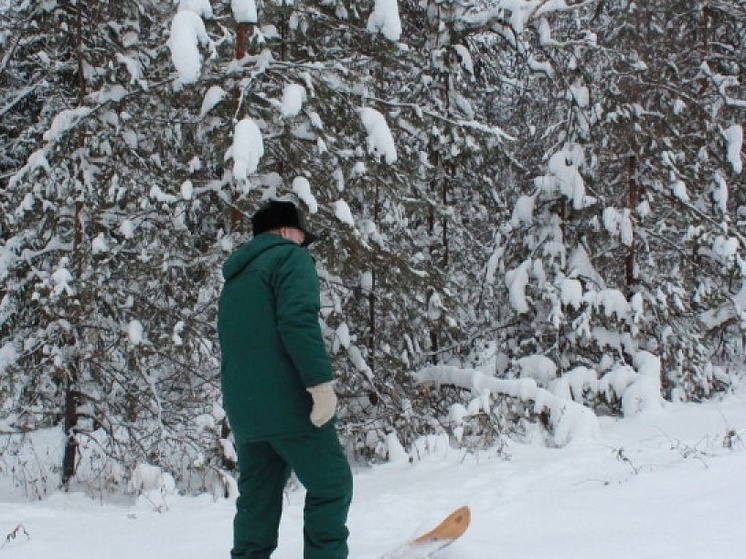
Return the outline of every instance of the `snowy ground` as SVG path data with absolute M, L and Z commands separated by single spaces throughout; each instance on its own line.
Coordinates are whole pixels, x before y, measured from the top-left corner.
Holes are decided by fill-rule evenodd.
M 350 517 L 351 559 L 374 559 L 390 548 L 437 523 L 440 518 L 462 503 L 472 508 L 472 525 L 463 538 L 438 555 L 439 559 L 571 558 L 576 559 L 618 558 L 733 559 L 746 557 L 746 390 L 712 403 L 668 406 L 665 411 L 624 420 L 602 419 L 600 440 L 552 450 L 538 445 L 511 444 L 509 462 L 487 454 L 467 455 L 443 448 L 415 464 L 395 463 L 355 473 L 356 494 Z M 0 488 L 0 559 L 82 559 L 89 558 L 126 559 L 227 559 L 231 536 L 232 502 L 204 496 L 194 498 L 171 496 L 156 502 L 141 498 L 135 503 L 102 503 L 79 494 L 56 494 L 40 502 L 23 502 L 0 484 Z M 302 490 L 288 493 L 279 548 L 273 559 L 297 559 L 301 557 Z

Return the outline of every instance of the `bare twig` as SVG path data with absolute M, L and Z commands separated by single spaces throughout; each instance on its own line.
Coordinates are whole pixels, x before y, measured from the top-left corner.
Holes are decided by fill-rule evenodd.
M 629 458 L 625 453 L 623 448 L 620 447 L 614 451 L 616 458 L 623 462 L 627 463 L 631 469 L 634 474 L 639 474 L 640 470 Z
M 7 544 L 16 539 L 21 534 L 26 535 L 27 541 L 31 539 L 31 537 L 29 533 L 22 524 L 18 524 L 15 529 L 8 534 L 5 539 L 4 543 L 0 546 L 0 550 L 4 548 Z

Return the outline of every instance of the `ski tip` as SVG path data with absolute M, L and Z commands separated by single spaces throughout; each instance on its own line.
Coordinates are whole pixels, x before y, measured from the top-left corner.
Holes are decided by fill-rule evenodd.
M 471 517 L 470 508 L 467 506 L 462 506 L 449 515 L 447 520 L 451 520 L 453 523 L 464 526 L 464 528 L 468 527 Z
M 462 506 L 454 511 L 437 526 L 430 531 L 415 540 L 416 543 L 422 543 L 427 541 L 440 540 L 454 540 L 460 537 L 467 529 L 470 523 L 471 517 L 469 506 Z
M 470 524 L 471 516 L 470 508 L 467 506 L 462 506 L 453 512 L 450 516 L 452 520 L 454 526 L 458 526 L 460 530 L 459 536 L 464 533 Z

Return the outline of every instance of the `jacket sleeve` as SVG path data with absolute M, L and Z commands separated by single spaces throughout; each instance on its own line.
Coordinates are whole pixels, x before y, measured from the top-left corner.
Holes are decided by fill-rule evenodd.
M 313 260 L 308 252 L 300 247 L 289 247 L 287 256 L 281 259 L 275 271 L 273 284 L 276 298 L 276 323 L 283 345 L 300 376 L 303 383 L 306 388 L 334 380 L 329 358 L 324 343 L 319 323 L 320 297 L 319 285 Z

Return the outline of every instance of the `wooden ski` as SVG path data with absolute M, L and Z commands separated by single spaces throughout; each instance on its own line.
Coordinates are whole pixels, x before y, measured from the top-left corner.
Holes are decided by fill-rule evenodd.
M 470 509 L 466 505 L 454 511 L 433 529 L 404 544 L 398 548 L 384 555 L 379 559 L 426 559 L 455 541 L 466 531 L 470 523 Z

